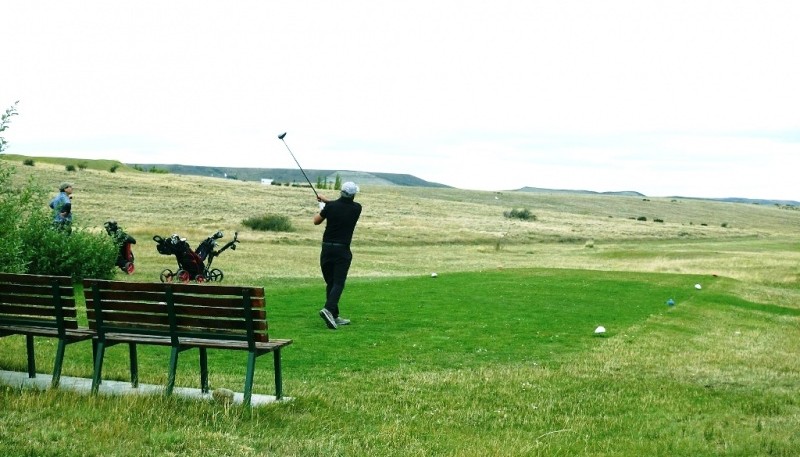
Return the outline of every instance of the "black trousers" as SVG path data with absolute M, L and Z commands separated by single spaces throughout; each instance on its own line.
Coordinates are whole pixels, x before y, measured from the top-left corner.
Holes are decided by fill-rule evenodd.
M 339 301 L 343 292 L 348 273 L 352 260 L 352 255 L 349 246 L 336 244 L 323 243 L 320 258 L 320 265 L 323 277 L 326 283 L 326 298 L 325 307 L 335 318 L 339 317 Z

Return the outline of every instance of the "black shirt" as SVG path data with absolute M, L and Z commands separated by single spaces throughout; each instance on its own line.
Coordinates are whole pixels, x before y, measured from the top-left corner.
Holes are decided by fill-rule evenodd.
M 341 197 L 338 199 L 327 203 L 319 213 L 327 221 L 325 229 L 322 242 L 337 243 L 348 245 L 350 244 L 356 224 L 360 216 L 362 209 L 361 205 L 350 198 Z

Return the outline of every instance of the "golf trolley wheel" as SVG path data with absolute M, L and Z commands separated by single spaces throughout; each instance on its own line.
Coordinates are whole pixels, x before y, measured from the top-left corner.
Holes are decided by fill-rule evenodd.
M 208 277 L 208 281 L 213 281 L 220 282 L 222 281 L 224 276 L 222 271 L 219 269 L 215 268 L 211 270 L 210 271 Z
M 133 274 L 133 273 L 135 269 L 134 264 L 131 262 L 129 262 L 125 264 L 124 271 L 129 275 Z
M 206 277 L 202 274 L 198 274 L 195 278 L 195 281 L 198 283 L 203 283 L 206 281 Z
M 179 281 L 183 283 L 187 283 L 191 280 L 191 276 L 189 272 L 181 269 L 181 270 L 176 271 L 175 276 Z
M 164 269 L 161 273 L 160 275 L 160 279 L 162 283 L 167 283 L 172 282 L 175 275 L 172 270 L 168 269 Z

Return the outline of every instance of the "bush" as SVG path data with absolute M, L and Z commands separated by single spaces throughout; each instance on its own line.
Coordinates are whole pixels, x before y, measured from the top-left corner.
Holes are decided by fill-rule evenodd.
M 71 231 L 59 230 L 54 227 L 51 213 L 42 202 L 49 199 L 43 188 L 31 180 L 24 186 L 11 187 L 11 177 L 14 170 L 0 162 L 0 246 L 0 269 L 7 272 L 18 273 L 65 275 L 78 279 L 89 277 L 104 279 L 111 279 L 115 272 L 115 263 L 118 250 L 112 239 L 104 234 L 97 234 L 76 226 Z
M 86 162 L 82 162 L 78 164 L 78 168 L 81 170 L 86 170 L 88 168 L 88 164 Z
M 114 164 L 109 168 L 109 172 L 114 173 L 115 173 L 119 166 L 118 164 Z
M 75 165 L 71 164 L 67 164 L 65 167 L 65 170 L 68 172 L 75 172 L 76 170 L 76 169 Z
M 118 250 L 112 238 L 104 234 L 93 233 L 83 228 L 75 227 L 70 230 L 54 228 L 50 214 L 41 212 L 30 219 L 21 235 L 28 260 L 27 273 L 70 276 L 76 279 L 88 278 L 109 279 L 113 278 Z
M 242 224 L 251 229 L 261 231 L 272 231 L 289 232 L 294 231 L 294 229 L 289 218 L 285 216 L 277 215 L 270 215 L 269 214 L 262 216 L 249 218 L 242 221 Z
M 529 220 L 536 221 L 536 216 L 530 213 L 528 209 L 517 210 L 516 208 L 511 210 L 503 213 L 506 218 L 515 218 L 523 220 Z
M 647 218 L 643 216 L 641 216 L 636 219 L 639 221 L 647 221 Z
M 24 165 L 27 166 L 33 166 L 35 165 L 35 161 L 32 159 L 25 159 L 23 162 Z

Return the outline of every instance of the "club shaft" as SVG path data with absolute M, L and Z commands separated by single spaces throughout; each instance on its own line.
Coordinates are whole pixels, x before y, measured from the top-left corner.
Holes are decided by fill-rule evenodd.
M 282 137 L 281 140 L 284 144 L 295 162 L 303 175 L 310 186 L 316 197 L 319 198 L 319 196 L 310 180 L 294 155 L 288 145 Z

